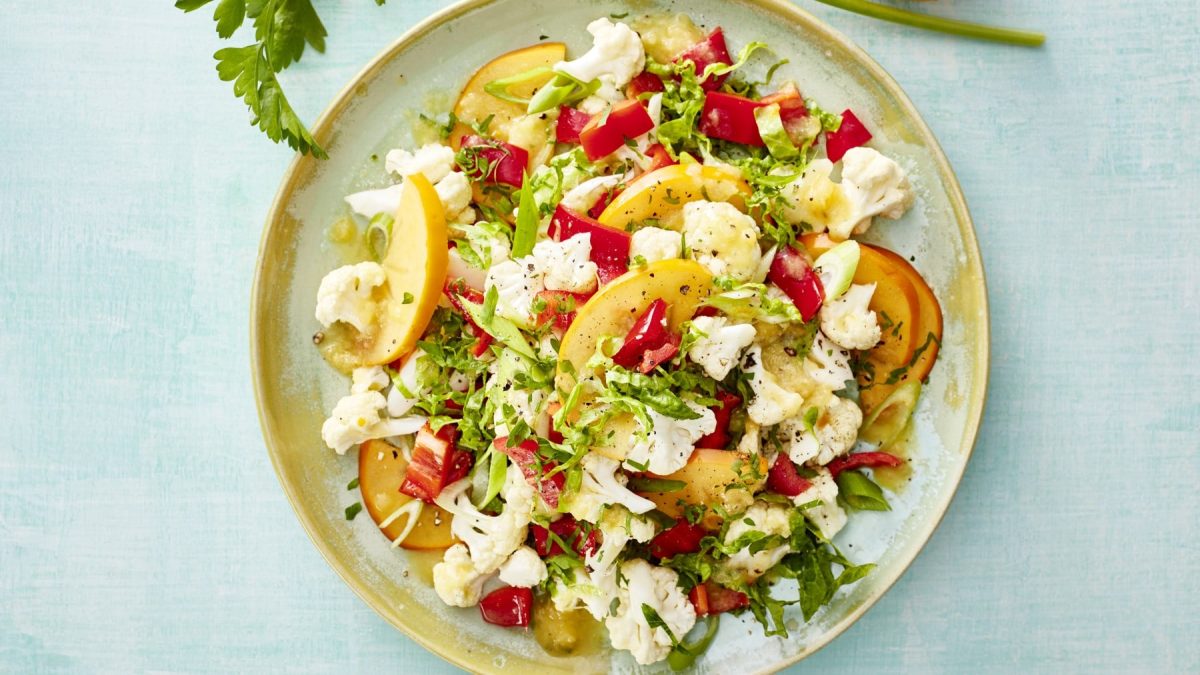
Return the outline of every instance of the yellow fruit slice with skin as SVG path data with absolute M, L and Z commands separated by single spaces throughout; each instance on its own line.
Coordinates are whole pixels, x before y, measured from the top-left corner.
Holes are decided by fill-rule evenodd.
M 642 495 L 655 503 L 658 509 L 672 517 L 682 517 L 684 505 L 718 505 L 733 506 L 730 501 L 744 501 L 746 506 L 754 500 L 750 496 L 765 484 L 768 468 L 765 458 L 757 457 L 758 467 L 752 466 L 750 457 L 737 452 L 702 448 L 695 450 L 683 467 L 677 471 L 661 478 L 684 483 L 684 487 L 676 491 L 643 493 Z M 716 513 L 709 511 L 701 522 L 707 529 L 719 528 L 720 520 Z
M 359 451 L 359 485 L 363 503 L 370 516 L 377 525 L 383 523 L 399 509 L 412 502 L 413 498 L 398 491 L 404 480 L 407 463 L 399 449 L 383 440 L 370 440 L 361 444 Z M 432 504 L 424 504 L 416 524 L 400 546 L 407 549 L 438 549 L 447 548 L 455 542 L 451 529 L 453 515 Z M 380 529 L 392 542 L 407 528 L 410 515 L 404 513 Z
M 717 166 L 708 166 L 693 162 L 668 166 L 644 174 L 633 181 L 607 206 L 598 219 L 603 224 L 618 229 L 630 231 L 633 225 L 650 220 L 658 221 L 660 227 L 677 230 L 681 222 L 680 214 L 684 204 L 697 200 L 726 201 L 745 211 L 745 198 L 751 194 L 751 188 L 736 171 Z
M 448 263 L 447 230 L 442 204 L 432 185 L 419 173 L 405 179 L 401 194 L 400 205 L 394 220 L 387 254 L 381 263 L 387 278 L 379 304 L 378 329 L 374 338 L 366 347 L 362 360 L 365 365 L 379 365 L 389 363 L 410 352 L 424 331 L 439 301 Z
M 493 81 L 518 75 L 540 67 L 550 67 L 566 58 L 566 45 L 560 42 L 546 42 L 529 46 L 503 54 L 484 65 L 470 79 L 461 91 L 453 110 L 459 122 L 451 132 L 450 145 L 457 151 L 462 135 L 474 133 L 468 124 L 481 122 L 491 114 L 492 119 L 488 126 L 488 131 L 494 134 L 498 132 L 502 140 L 506 139 L 507 127 L 512 120 L 527 113 L 525 106 L 498 98 L 485 91 L 486 85 Z M 508 92 L 517 98 L 527 98 L 554 75 L 548 73 L 542 77 L 537 77 L 511 87 Z

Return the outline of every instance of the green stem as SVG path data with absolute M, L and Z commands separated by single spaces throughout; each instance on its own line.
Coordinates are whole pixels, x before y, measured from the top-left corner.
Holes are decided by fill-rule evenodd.
M 973 38 L 1023 46 L 1040 46 L 1045 42 L 1045 36 L 1041 33 L 993 26 L 931 16 L 883 5 L 867 0 L 816 0 L 819 2 L 845 10 L 871 17 L 928 30 Z

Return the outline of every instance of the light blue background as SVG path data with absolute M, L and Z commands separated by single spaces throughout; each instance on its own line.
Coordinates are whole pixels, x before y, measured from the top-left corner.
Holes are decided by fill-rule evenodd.
M 6 1 L 0 48 L 0 387 L 0 671 L 315 671 L 442 672 L 452 670 L 377 618 L 326 566 L 295 520 L 270 467 L 258 428 L 248 373 L 248 293 L 263 217 L 290 155 L 259 136 L 212 68 L 211 53 L 220 46 L 206 15 L 182 15 L 167 2 Z M 974 458 L 947 520 L 905 577 L 861 622 L 795 672 L 1200 671 L 1200 547 L 1197 524 L 1200 351 L 1200 22 L 1194 0 L 944 1 L 921 6 L 927 11 L 1045 29 L 1047 47 L 1028 51 L 930 35 L 856 17 L 802 0 L 873 54 L 901 82 L 940 139 L 958 173 L 975 217 L 989 277 L 994 355 L 989 405 Z M 317 0 L 331 36 L 327 56 L 311 55 L 285 75 L 287 92 L 308 121 L 373 54 L 442 3 L 431 0 Z

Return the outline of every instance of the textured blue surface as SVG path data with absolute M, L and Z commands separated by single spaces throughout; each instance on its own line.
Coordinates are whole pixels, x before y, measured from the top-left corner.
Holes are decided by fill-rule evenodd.
M 211 53 L 219 46 L 205 15 L 184 16 L 165 3 L 9 1 L 5 3 L 0 119 L 0 417 L 0 671 L 312 671 L 449 672 L 451 668 L 391 629 L 350 592 L 307 541 L 275 480 L 258 429 L 248 372 L 247 323 L 250 285 L 262 220 L 290 155 L 259 137 L 212 69 Z M 1042 28 L 1050 37 L 1044 50 L 1008 48 L 925 34 L 852 16 L 805 1 L 804 5 L 835 24 L 893 73 L 938 135 L 958 173 L 975 217 L 989 278 L 994 348 L 990 398 L 980 441 L 956 502 L 924 553 L 885 599 L 845 635 L 794 671 L 863 672 L 1200 671 L 1200 499 L 1200 297 L 1200 19 L 1193 0 L 981 3 L 947 0 L 921 7 L 947 15 Z M 318 0 L 331 36 L 327 56 L 310 56 L 285 76 L 292 102 L 309 120 L 372 55 L 442 2 L 394 0 L 382 9 L 365 0 Z

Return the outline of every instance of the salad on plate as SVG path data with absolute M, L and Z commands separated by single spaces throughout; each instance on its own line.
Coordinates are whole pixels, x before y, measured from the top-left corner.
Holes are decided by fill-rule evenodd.
M 713 642 L 721 613 L 750 614 L 768 635 L 788 635 L 785 610 L 806 620 L 873 568 L 839 552 L 835 537 L 856 511 L 888 509 L 888 493 L 876 480 L 882 472 L 906 470 L 900 440 L 938 352 L 942 324 L 938 300 L 908 259 L 854 238 L 904 214 L 915 198 L 904 168 L 871 147 L 869 125 L 849 110 L 834 114 L 803 96 L 803 84 L 775 79 L 780 62 L 764 43 L 729 44 L 722 29 L 703 30 L 684 14 L 591 21 L 592 48 L 569 59 L 564 43 L 545 41 L 497 57 L 472 76 L 447 117 L 421 116 L 431 142 L 388 152 L 382 163 L 395 184 L 346 196 L 349 214 L 330 229 L 331 239 L 356 246 L 362 260 L 327 273 L 316 296 L 317 347 L 331 366 L 350 376 L 350 391 L 336 403 L 321 430 L 324 443 L 339 454 L 358 449 L 358 487 L 367 512 L 395 547 L 444 551 L 432 572 L 433 590 L 448 606 L 478 607 L 484 621 L 501 626 L 530 627 L 551 654 L 575 654 L 587 626 L 603 626 L 612 646 L 643 664 L 689 665 Z

